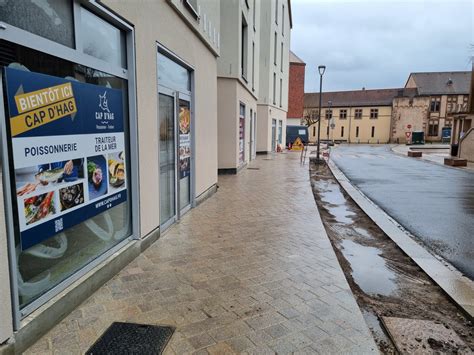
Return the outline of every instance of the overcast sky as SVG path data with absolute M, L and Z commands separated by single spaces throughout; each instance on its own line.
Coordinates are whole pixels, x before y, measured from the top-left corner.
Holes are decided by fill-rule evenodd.
M 323 81 L 323 91 L 384 88 L 403 87 L 410 72 L 433 71 L 448 71 L 471 70 L 470 57 L 473 53 L 471 44 L 474 44 L 474 29 L 473 25 L 474 11 L 472 0 L 413 0 L 409 1 L 391 0 L 292 0 L 293 27 L 291 41 L 291 49 L 306 62 L 305 92 L 319 91 L 319 75 L 316 68 L 320 64 L 325 64 L 327 68 Z

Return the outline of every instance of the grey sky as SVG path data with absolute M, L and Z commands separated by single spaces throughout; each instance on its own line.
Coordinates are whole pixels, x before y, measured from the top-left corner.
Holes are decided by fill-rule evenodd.
M 401 1 L 391 0 L 292 0 L 293 28 L 291 42 L 291 49 L 307 63 L 306 69 L 305 92 L 319 91 L 319 76 L 316 69 L 319 64 L 325 64 L 327 68 L 323 81 L 323 91 L 382 88 L 403 87 L 410 72 L 471 70 L 470 58 L 472 54 L 474 5 L 472 0 L 446 0 L 442 1 L 424 0 Z

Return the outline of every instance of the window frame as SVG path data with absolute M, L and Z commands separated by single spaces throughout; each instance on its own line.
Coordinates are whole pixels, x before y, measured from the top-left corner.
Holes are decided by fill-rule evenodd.
M 281 25 L 282 29 L 282 36 L 284 36 L 285 24 L 285 6 L 282 2 L 282 27 Z
M 440 112 L 441 104 L 441 97 L 437 96 L 435 97 L 431 97 L 430 99 L 430 103 L 429 112 L 432 113 L 438 113 Z
M 377 108 L 371 108 L 370 111 L 370 119 L 378 119 L 379 109 Z
M 328 120 L 329 120 L 333 118 L 333 109 L 326 109 L 325 112 L 325 119 Z
M 12 207 L 13 196 L 10 188 L 4 189 L 5 212 L 6 220 L 5 220 L 8 244 L 8 254 L 10 266 L 11 298 L 14 331 L 20 329 L 22 320 L 63 291 L 98 265 L 134 240 L 140 239 L 140 227 L 139 192 L 138 183 L 139 179 L 138 164 L 138 133 L 136 109 L 135 42 L 135 34 L 133 26 L 97 1 L 86 2 L 81 0 L 72 0 L 73 9 L 75 49 L 1 21 L 2 28 L 2 39 L 33 50 L 100 71 L 107 73 L 127 81 L 128 99 L 128 116 L 129 136 L 125 138 L 129 141 L 130 173 L 131 234 L 123 240 L 103 253 L 50 289 L 21 309 L 18 298 L 18 281 L 16 269 L 11 266 L 16 265 L 15 232 Z M 80 32 L 80 16 L 81 6 L 97 16 L 123 31 L 125 35 L 127 69 L 83 53 Z M 13 178 L 10 173 L 9 158 L 12 153 L 8 145 L 4 110 L 0 110 L 0 134 L 2 142 L 2 161 L 3 185 L 9 187 Z M 4 74 L 0 71 L 0 105 L 5 106 L 3 88 Z
M 247 79 L 248 69 L 248 24 L 243 13 L 242 12 L 241 19 L 242 23 L 241 24 L 241 44 L 240 48 L 241 48 L 240 64 L 241 76 L 243 80 L 247 83 L 248 83 Z
M 339 119 L 343 120 L 347 119 L 347 109 L 340 109 L 339 112 Z
M 363 109 L 359 108 L 356 108 L 354 111 L 354 119 L 362 119 L 363 117 Z
M 190 0 L 185 0 L 183 1 L 185 5 L 185 6 L 194 17 L 199 21 L 201 16 L 200 16 L 199 12 L 199 8 L 198 1 L 200 0 L 196 0 L 196 4 L 197 8 L 193 8 L 195 7 L 191 4 Z
M 278 35 L 277 31 L 275 31 L 274 36 L 274 65 L 277 66 L 277 55 L 278 57 L 277 49 Z

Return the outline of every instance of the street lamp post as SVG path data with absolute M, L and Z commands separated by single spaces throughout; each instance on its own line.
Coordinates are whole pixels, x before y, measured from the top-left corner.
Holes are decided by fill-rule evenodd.
M 317 147 L 317 157 L 316 162 L 319 163 L 320 161 L 320 136 L 321 120 L 321 116 L 322 96 L 322 79 L 326 68 L 324 65 L 320 65 L 319 67 L 318 65 L 318 71 L 320 75 L 320 85 L 319 106 L 319 113 L 318 126 Z

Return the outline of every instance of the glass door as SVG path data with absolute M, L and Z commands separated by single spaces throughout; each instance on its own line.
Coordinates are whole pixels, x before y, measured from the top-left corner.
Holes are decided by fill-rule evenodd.
M 179 130 L 179 184 L 178 182 L 179 190 L 178 192 L 179 196 L 179 210 L 182 211 L 191 205 L 191 158 L 192 150 L 191 123 L 190 96 L 180 93 L 179 94 L 178 110 L 179 114 L 178 120 Z
M 176 217 L 176 154 L 175 109 L 175 99 L 173 95 L 168 95 L 163 93 L 159 93 L 159 144 L 160 188 L 160 225 L 163 225 Z
M 272 137 L 271 148 L 274 153 L 276 150 L 276 128 L 277 122 L 276 124 L 276 119 L 272 119 Z

